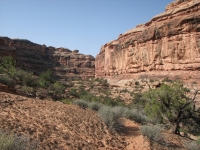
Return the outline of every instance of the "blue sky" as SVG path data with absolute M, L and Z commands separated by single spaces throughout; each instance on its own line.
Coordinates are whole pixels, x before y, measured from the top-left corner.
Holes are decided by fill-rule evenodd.
M 65 47 L 71 49 L 71 50 L 78 49 L 80 53 L 96 56 L 100 52 L 100 47 L 106 43 L 118 38 L 119 34 L 123 33 L 139 24 L 146 22 L 159 13 L 164 12 L 166 5 L 174 0 L 0 0 L 0 36 L 6 36 L 10 38 L 14 38 L 27 39 L 35 43 L 44 44 L 48 46 L 61 47 Z

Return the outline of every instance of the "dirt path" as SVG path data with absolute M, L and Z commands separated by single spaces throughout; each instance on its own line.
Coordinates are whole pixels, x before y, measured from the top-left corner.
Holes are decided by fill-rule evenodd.
M 126 136 L 126 140 L 128 144 L 125 148 L 125 150 L 150 150 L 150 144 L 148 140 L 144 137 L 142 135 L 139 129 L 139 125 L 136 123 L 127 119 L 122 119 L 124 120 L 124 124 L 126 128 L 127 132 Z

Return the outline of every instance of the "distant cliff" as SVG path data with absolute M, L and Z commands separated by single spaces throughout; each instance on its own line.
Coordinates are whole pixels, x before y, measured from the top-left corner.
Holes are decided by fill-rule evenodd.
M 93 56 L 80 54 L 78 50 L 74 50 L 72 51 L 66 48 L 60 48 L 48 47 L 44 45 L 42 45 L 36 44 L 28 40 L 20 39 L 11 39 L 7 37 L 0 37 L 0 56 L 12 56 L 16 59 L 17 63 L 17 67 L 26 70 L 31 71 L 37 74 L 38 74 L 49 69 L 53 70 L 55 74 L 59 77 L 63 78 L 84 77 L 93 77 L 95 73 L 95 60 Z
M 171 72 L 176 71 L 200 71 L 200 0 L 176 0 L 170 4 L 166 7 L 166 11 L 154 17 L 150 21 L 145 24 L 139 25 L 137 27 L 119 35 L 118 39 L 117 39 L 102 46 L 100 52 L 96 57 L 95 66 L 95 73 L 96 77 L 112 77 L 116 75 L 120 76 L 137 74 L 142 72 L 148 73 L 157 72 L 157 75 L 163 71 Z

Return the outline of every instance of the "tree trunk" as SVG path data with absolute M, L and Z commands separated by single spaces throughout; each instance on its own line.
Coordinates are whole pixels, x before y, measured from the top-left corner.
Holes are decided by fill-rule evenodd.
M 174 134 L 176 134 L 180 135 L 180 124 L 179 126 L 180 123 L 179 122 L 175 122 L 175 125 L 174 123 L 172 129 Z

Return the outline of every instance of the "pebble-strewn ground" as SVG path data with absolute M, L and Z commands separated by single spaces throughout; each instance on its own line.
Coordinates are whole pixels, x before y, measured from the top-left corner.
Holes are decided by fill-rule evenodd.
M 31 99 L 26 97 L 16 95 L 3 92 L 0 92 L 0 128 L 20 135 L 24 135 L 29 136 L 31 140 L 37 141 L 39 144 L 39 150 L 87 150 L 133 150 L 170 149 L 183 149 L 183 142 L 186 142 L 180 137 L 172 134 L 166 133 L 164 134 L 166 138 L 167 145 L 161 145 L 154 143 L 150 144 L 148 139 L 142 136 L 139 130 L 139 125 L 130 120 L 124 119 L 123 120 L 125 127 L 124 129 L 126 132 L 118 134 L 119 133 L 111 133 L 104 124 L 95 111 L 87 110 L 78 107 L 78 106 L 62 104 L 63 103 L 46 100 Z

